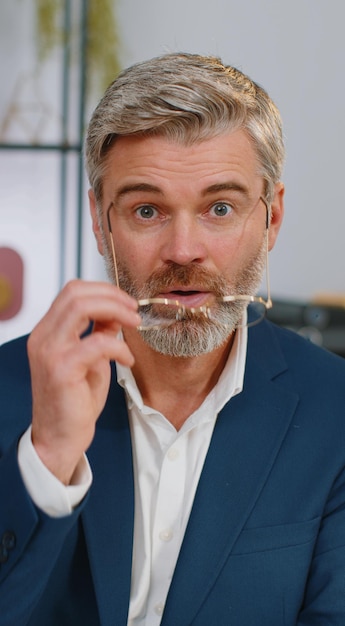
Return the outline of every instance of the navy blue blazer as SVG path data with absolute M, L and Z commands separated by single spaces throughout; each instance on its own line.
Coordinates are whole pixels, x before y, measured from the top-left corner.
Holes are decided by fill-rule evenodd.
M 318 348 L 295 334 L 265 322 L 249 330 L 248 352 L 243 392 L 231 400 L 219 414 L 169 592 L 161 626 L 229 626 L 312 626 L 345 623 L 345 360 Z M 130 587 L 134 500 L 130 434 L 123 392 L 113 375 L 106 406 L 97 424 L 95 438 L 87 454 L 95 476 L 89 494 L 74 513 L 61 519 L 52 519 L 34 506 L 23 485 L 16 460 L 16 447 L 19 438 L 30 422 L 31 406 L 30 383 L 24 338 L 0 348 L 0 626 L 126 626 Z

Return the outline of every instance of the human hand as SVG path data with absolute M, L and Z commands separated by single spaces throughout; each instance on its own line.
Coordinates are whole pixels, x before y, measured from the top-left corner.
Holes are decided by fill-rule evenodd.
M 28 341 L 28 353 L 31 373 L 33 402 L 32 441 L 39 456 L 48 469 L 64 484 L 69 484 L 82 455 L 92 442 L 96 422 L 105 404 L 110 382 L 110 361 L 114 360 L 131 367 L 135 362 L 126 342 L 117 335 L 122 327 L 134 328 L 140 323 L 135 300 L 118 288 L 106 283 L 76 280 L 68 283 L 56 298 L 48 312 L 33 330 Z M 95 322 L 93 332 L 81 338 L 91 321 Z

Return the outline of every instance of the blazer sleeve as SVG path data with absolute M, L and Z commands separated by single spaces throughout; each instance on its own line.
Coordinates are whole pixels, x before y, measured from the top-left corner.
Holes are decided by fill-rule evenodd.
M 0 459 L 0 497 L 2 504 L 0 512 L 0 626 L 17 626 L 27 624 L 34 609 L 42 594 L 69 531 L 77 521 L 81 507 L 75 510 L 71 515 L 61 518 L 51 518 L 35 507 L 30 498 L 22 481 L 17 461 L 16 445 L 13 445 L 7 453 Z
M 59 556 L 64 542 L 71 528 L 76 524 L 87 497 L 72 514 L 58 519 L 51 518 L 34 505 L 23 482 L 17 460 L 17 446 L 20 437 L 31 422 L 31 390 L 29 369 L 26 356 L 26 337 L 4 345 L 0 349 L 0 530 L 0 626 L 19 626 L 27 624 L 34 609 L 46 585 L 51 572 Z

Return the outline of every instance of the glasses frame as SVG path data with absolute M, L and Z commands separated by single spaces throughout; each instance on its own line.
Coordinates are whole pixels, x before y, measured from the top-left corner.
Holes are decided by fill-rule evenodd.
M 265 310 L 271 309 L 273 305 L 271 297 L 270 283 L 269 264 L 268 236 L 270 221 L 270 206 L 264 197 L 260 196 L 258 201 L 262 201 L 265 206 L 266 212 L 266 231 L 265 262 L 266 286 L 267 292 L 266 299 L 260 296 L 246 295 L 229 295 L 216 298 L 220 302 L 247 301 L 248 305 L 252 303 L 257 303 L 264 306 Z M 159 304 L 177 307 L 179 317 L 176 318 L 177 320 L 182 319 L 186 312 L 193 314 L 202 314 L 208 318 L 208 310 L 211 306 L 207 303 L 197 307 L 189 307 L 182 304 L 178 299 L 158 298 L 145 298 L 137 300 L 138 306 L 146 306 L 152 304 Z M 111 201 L 106 213 L 108 229 L 110 239 L 112 256 L 113 260 L 116 285 L 119 288 L 119 278 L 115 247 L 110 217 L 110 212 L 114 205 Z M 144 327 L 139 326 L 139 329 L 145 330 Z M 150 328 L 154 328 L 153 324 Z

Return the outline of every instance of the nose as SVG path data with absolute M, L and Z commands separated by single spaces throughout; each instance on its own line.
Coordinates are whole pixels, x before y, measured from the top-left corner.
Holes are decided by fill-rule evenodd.
M 202 232 L 202 227 L 194 217 L 182 213 L 181 215 L 174 217 L 164 233 L 161 249 L 162 260 L 165 262 L 173 262 L 180 265 L 187 265 L 193 262 L 201 263 L 206 257 L 205 233 Z

